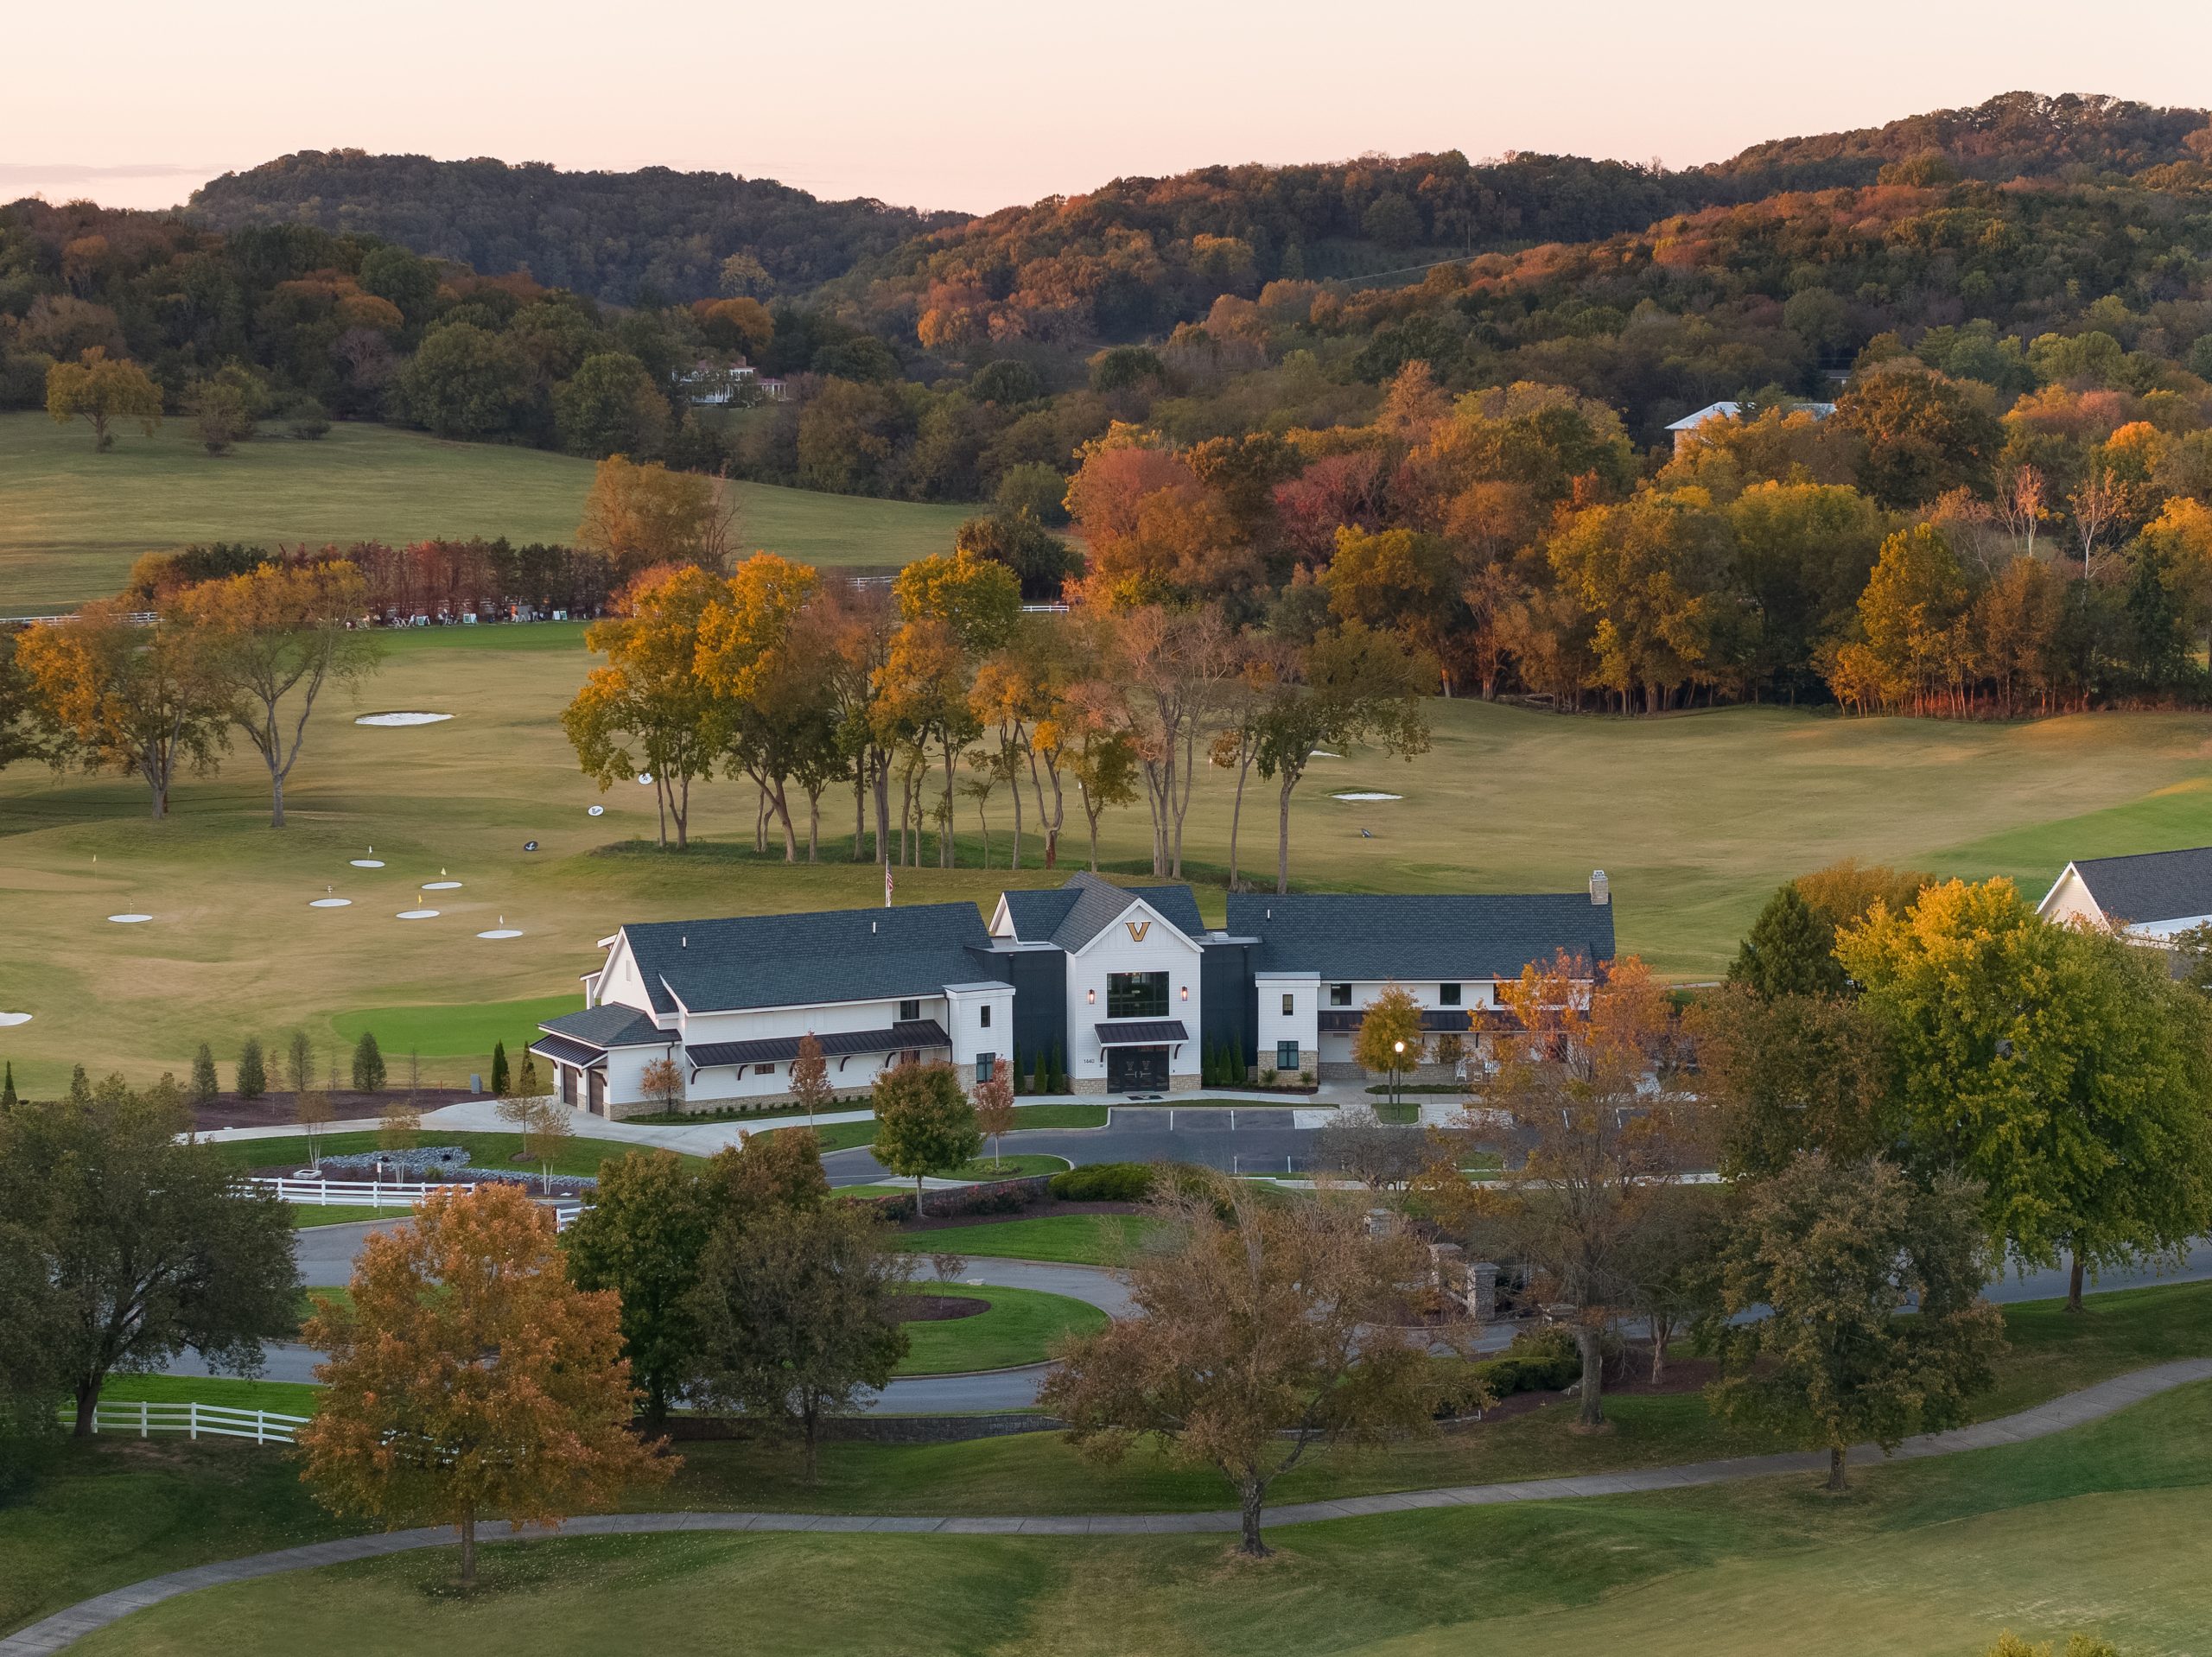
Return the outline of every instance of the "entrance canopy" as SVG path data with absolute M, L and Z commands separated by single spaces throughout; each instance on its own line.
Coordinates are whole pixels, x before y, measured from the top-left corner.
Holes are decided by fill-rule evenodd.
M 1182 1043 L 1189 1039 L 1185 1025 L 1179 1019 L 1135 1019 L 1098 1022 L 1094 1028 L 1103 1048 L 1155 1045 Z

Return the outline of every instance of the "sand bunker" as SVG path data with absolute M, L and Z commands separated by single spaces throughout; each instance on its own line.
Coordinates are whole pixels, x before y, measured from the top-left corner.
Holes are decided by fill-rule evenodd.
M 353 900 L 329 897 L 321 899 L 310 900 L 309 906 L 325 909 L 350 906 Z
M 462 883 L 456 880 L 442 879 L 435 881 L 423 883 L 420 889 L 425 891 L 439 891 L 461 889 Z
M 350 860 L 351 866 L 361 868 L 380 868 L 385 867 L 384 860 L 371 859 Z
M 1334 793 L 1330 796 L 1332 799 L 1347 802 L 1382 802 L 1401 800 L 1403 797 L 1394 793 L 1369 790 L 1352 790 Z
M 373 727 L 409 727 L 424 725 L 452 720 L 453 714 L 442 713 L 398 711 L 358 716 L 354 721 L 357 725 Z
M 111 922 L 119 924 L 137 924 L 149 922 L 154 917 L 149 914 L 136 912 L 113 914 L 107 917 Z
M 603 815 L 605 809 L 603 805 L 594 804 L 588 808 L 588 815 L 593 817 L 597 817 Z
M 13 1027 L 30 1021 L 33 1015 L 28 1013 L 9 1012 L 0 1012 L 0 1027 Z
M 435 917 L 441 912 L 435 909 L 421 908 L 398 912 L 396 917 L 404 920 L 414 920 Z
M 479 932 L 476 936 L 480 939 L 495 940 L 508 939 L 524 935 L 520 929 L 510 929 L 502 927 Z

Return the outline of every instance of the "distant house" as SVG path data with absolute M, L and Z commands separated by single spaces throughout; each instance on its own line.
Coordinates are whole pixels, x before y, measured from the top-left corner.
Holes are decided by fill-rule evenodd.
M 1737 419 L 1745 414 L 1745 405 L 1734 400 L 1721 400 L 1710 404 L 1669 425 L 1666 429 L 1672 433 L 1675 450 L 1678 454 L 1682 450 L 1689 435 L 1711 419 Z M 1789 404 L 1784 412 L 1808 411 L 1817 420 L 1824 420 L 1834 413 L 1836 404 L 1826 402 L 1805 402 Z
M 2212 924 L 2212 847 L 2070 861 L 2037 907 L 2039 916 L 2061 924 L 2082 922 L 2148 941 L 2162 942 L 2197 925 Z
M 726 364 L 700 359 L 683 379 L 688 398 L 695 405 L 720 406 L 758 401 L 782 401 L 788 396 L 785 381 L 779 378 L 762 376 L 741 356 Z

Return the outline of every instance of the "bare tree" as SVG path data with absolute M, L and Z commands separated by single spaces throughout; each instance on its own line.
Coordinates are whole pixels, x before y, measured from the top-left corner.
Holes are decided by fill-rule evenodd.
M 2015 541 L 2023 555 L 2033 558 L 2040 526 L 2050 515 L 2047 505 L 2047 484 L 2042 471 L 2034 466 L 2024 464 L 2011 469 L 1999 477 L 1994 508 L 1997 517 Z
M 1357 1105 L 1339 1108 L 1315 1136 L 1314 1149 L 1317 1160 L 1328 1171 L 1345 1176 L 1377 1197 L 1401 1190 L 1424 1169 L 1429 1159 L 1429 1144 L 1421 1127 L 1384 1124 L 1370 1107 Z

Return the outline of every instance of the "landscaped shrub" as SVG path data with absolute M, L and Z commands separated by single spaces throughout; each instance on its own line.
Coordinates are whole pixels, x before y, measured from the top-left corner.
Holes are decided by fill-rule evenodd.
M 1065 1070 L 1063 1052 L 1059 1044 L 1054 1043 L 1051 1056 L 1051 1090 L 1056 1093 L 1068 1092 L 1068 1077 Z
M 1040 1048 L 1034 1056 L 1034 1069 L 1030 1091 L 1033 1094 L 1044 1094 L 1050 1090 L 1052 1076 L 1048 1068 L 1046 1050 Z
M 356 1046 L 352 1063 L 353 1083 L 356 1092 L 374 1093 L 382 1091 L 385 1079 L 385 1064 L 372 1032 L 365 1032 Z
M 1040 1175 L 992 1183 L 927 1191 L 927 1217 L 933 1218 L 1018 1212 L 1046 1198 L 1052 1177 Z M 879 1215 L 891 1221 L 903 1222 L 915 1217 L 915 1198 L 910 1192 L 866 1199 Z
M 1249 1075 L 1242 1042 L 1238 1041 L 1230 1045 L 1229 1080 L 1232 1085 L 1243 1086 L 1249 1083 Z
M 213 1104 L 219 1091 L 219 1083 L 210 1045 L 203 1041 L 199 1047 L 194 1061 L 189 1095 L 190 1101 L 196 1105 Z
M 1152 1165 L 1126 1162 L 1094 1165 L 1075 1168 L 1050 1177 L 1049 1191 L 1055 1199 L 1070 1202 L 1142 1202 L 1153 1193 L 1156 1171 Z

